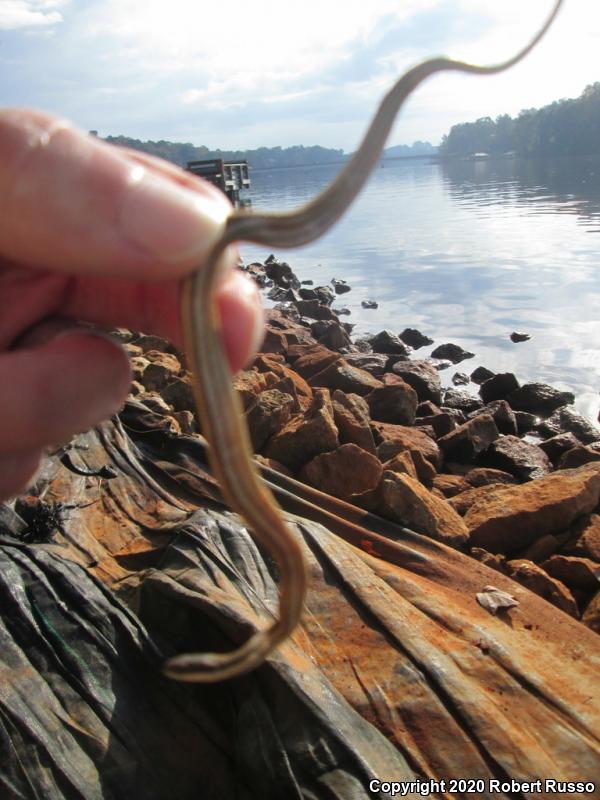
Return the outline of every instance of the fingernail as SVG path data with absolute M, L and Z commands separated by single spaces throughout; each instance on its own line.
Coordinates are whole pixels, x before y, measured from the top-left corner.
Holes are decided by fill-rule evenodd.
M 123 234 L 131 243 L 145 251 L 151 257 L 164 262 L 199 260 L 206 256 L 223 231 L 225 221 L 231 209 L 227 200 L 193 191 L 177 184 L 162 175 L 156 174 L 141 165 L 131 167 L 128 190 L 120 212 L 120 223 Z

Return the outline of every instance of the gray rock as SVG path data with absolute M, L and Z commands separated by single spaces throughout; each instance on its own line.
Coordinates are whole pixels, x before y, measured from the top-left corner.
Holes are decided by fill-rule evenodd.
M 474 354 L 464 350 L 462 347 L 452 343 L 445 343 L 437 347 L 432 351 L 431 355 L 433 358 L 446 359 L 455 364 L 467 359 L 474 357 Z

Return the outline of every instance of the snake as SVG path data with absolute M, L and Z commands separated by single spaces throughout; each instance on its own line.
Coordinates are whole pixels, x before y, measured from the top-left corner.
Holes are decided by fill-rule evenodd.
M 333 181 L 315 198 L 297 210 L 285 213 L 266 213 L 234 208 L 226 220 L 221 234 L 204 264 L 182 281 L 181 314 L 185 350 L 191 372 L 192 388 L 202 430 L 209 444 L 209 461 L 226 503 L 245 520 L 254 539 L 276 562 L 279 572 L 279 614 L 268 627 L 257 630 L 238 648 L 228 652 L 186 653 L 167 659 L 162 670 L 169 677 L 180 681 L 208 683 L 220 681 L 244 674 L 261 665 L 269 655 L 291 635 L 301 619 L 307 592 L 307 569 L 301 546 L 290 530 L 270 490 L 263 483 L 253 462 L 253 452 L 240 401 L 232 385 L 232 378 L 221 337 L 221 321 L 214 297 L 226 270 L 225 249 L 235 242 L 246 242 L 276 248 L 294 248 L 313 242 L 339 220 L 359 193 L 378 161 L 397 114 L 410 94 L 434 74 L 452 72 L 485 75 L 500 73 L 521 61 L 536 45 L 552 24 L 564 0 L 556 0 L 545 22 L 528 44 L 508 60 L 492 65 L 478 65 L 445 57 L 432 58 L 417 64 L 400 77 L 381 102 L 358 149 Z

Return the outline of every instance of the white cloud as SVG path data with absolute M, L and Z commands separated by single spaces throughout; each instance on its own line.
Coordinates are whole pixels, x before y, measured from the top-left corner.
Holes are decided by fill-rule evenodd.
M 56 9 L 65 5 L 68 0 L 0 0 L 0 30 L 8 30 L 53 25 L 62 21 L 62 16 Z

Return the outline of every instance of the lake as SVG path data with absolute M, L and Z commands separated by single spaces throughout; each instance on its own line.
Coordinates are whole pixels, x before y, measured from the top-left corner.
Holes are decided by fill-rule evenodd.
M 322 239 L 304 248 L 275 254 L 290 264 L 300 279 L 313 279 L 316 285 L 328 283 L 333 277 L 346 279 L 353 289 L 336 300 L 334 307 L 346 306 L 352 313 L 343 319 L 357 324 L 352 336 L 387 328 L 397 333 L 414 326 L 435 340 L 433 347 L 419 349 L 417 357 L 427 356 L 435 345 L 454 341 L 477 356 L 440 373 L 447 386 L 456 370 L 469 373 L 480 364 L 496 372 L 513 371 L 521 382 L 542 381 L 575 392 L 577 410 L 595 421 L 600 403 L 600 158 L 500 159 L 443 162 L 404 160 L 384 161 L 345 218 Z M 250 195 L 254 210 L 288 210 L 303 204 L 327 185 L 340 167 L 333 166 L 253 171 Z M 242 245 L 244 261 L 264 260 L 269 253 L 265 248 Z M 531 334 L 530 341 L 515 344 L 508 338 L 513 329 Z M 365 298 L 379 302 L 378 310 L 365 310 L 360 305 Z

